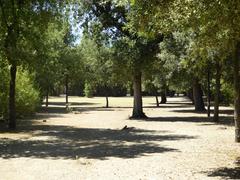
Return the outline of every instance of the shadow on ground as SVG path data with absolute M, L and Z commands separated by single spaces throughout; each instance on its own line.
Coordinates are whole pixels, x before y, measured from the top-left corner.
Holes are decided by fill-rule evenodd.
M 171 110 L 172 112 L 183 113 L 193 113 L 202 114 L 206 114 L 207 112 L 208 111 L 204 111 L 198 112 L 200 111 L 196 111 L 193 109 L 180 109 L 176 110 Z M 219 114 L 233 115 L 234 114 L 234 110 L 228 109 L 226 110 L 219 110 Z M 215 111 L 211 110 L 211 114 L 215 113 L 213 112 Z M 176 107 L 175 105 L 174 107 Z
M 170 109 L 173 108 L 188 108 L 193 106 L 189 104 L 190 105 L 184 104 L 180 105 L 182 104 L 177 105 L 173 104 L 172 105 L 167 103 L 168 104 L 160 104 L 159 107 L 156 106 L 155 104 L 151 103 L 150 102 L 151 106 L 144 106 L 144 108 L 170 108 Z
M 100 103 L 85 102 L 70 102 L 67 104 L 74 106 L 80 106 L 95 105 Z M 65 108 L 66 104 L 65 102 L 49 102 L 49 105 L 62 106 L 64 106 Z
M 140 120 L 142 121 L 159 122 L 184 122 L 201 123 L 206 123 L 201 125 L 214 125 L 216 124 L 227 125 L 231 126 L 234 125 L 234 122 L 232 117 L 226 116 L 219 117 L 219 122 L 214 122 L 213 118 L 203 117 L 190 116 L 186 117 L 173 116 L 169 117 L 150 117 L 146 119 Z
M 8 159 L 9 158 L 28 157 L 43 158 L 49 158 L 76 159 L 76 157 L 80 157 L 94 159 L 99 159 L 103 160 L 109 157 L 128 158 L 134 158 L 148 154 L 155 153 L 173 152 L 179 150 L 168 147 L 166 147 L 156 144 L 162 141 L 176 141 L 197 138 L 192 136 L 182 135 L 170 135 L 165 131 L 151 131 L 136 129 L 127 131 L 125 130 L 101 129 L 97 129 L 75 128 L 67 126 L 55 126 L 37 125 L 32 127 L 33 138 L 15 140 L 4 138 L 0 139 L 0 157 Z M 24 133 L 24 129 L 20 131 Z M 29 129 L 25 131 L 29 133 Z
M 209 172 L 205 172 L 207 173 L 209 177 L 220 177 L 226 179 L 240 179 L 240 159 L 239 157 L 235 163 L 236 167 L 227 167 L 219 168 Z

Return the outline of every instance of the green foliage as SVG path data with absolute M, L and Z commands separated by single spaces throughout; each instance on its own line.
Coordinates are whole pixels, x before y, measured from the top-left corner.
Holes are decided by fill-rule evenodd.
M 93 94 L 94 92 L 92 84 L 91 84 L 87 82 L 86 82 L 84 86 L 84 95 L 89 98 L 93 97 Z
M 3 118 L 5 119 L 7 114 L 8 100 L 8 89 L 9 83 L 8 68 L 7 63 L 4 63 L 3 59 L 0 59 L 0 119 Z
M 39 92 L 34 86 L 34 76 L 25 70 L 19 69 L 18 74 L 17 72 L 16 89 L 16 106 L 17 116 L 19 117 L 28 116 L 34 114 L 38 106 L 39 108 L 40 104 L 40 101 Z
M 222 98 L 221 96 L 222 103 L 229 105 L 229 104 L 233 104 L 234 94 L 233 85 L 227 82 L 222 82 L 221 90 Z
M 20 68 L 17 74 L 16 85 L 16 105 L 17 117 L 29 116 L 35 113 L 36 109 L 40 104 L 40 100 L 39 93 L 38 89 L 34 87 L 34 75 L 29 73 L 27 70 L 22 70 L 24 69 Z M 0 82 L 1 80 L 0 89 L 1 87 L 0 96 L 0 117 L 7 119 L 8 107 L 8 84 L 9 86 L 8 70 L 9 69 L 5 68 L 0 70 Z

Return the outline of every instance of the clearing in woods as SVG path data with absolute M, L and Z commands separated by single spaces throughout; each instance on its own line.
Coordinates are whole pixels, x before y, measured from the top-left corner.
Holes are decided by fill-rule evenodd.
M 220 107 L 221 123 L 216 124 L 206 117 L 206 113 L 196 113 L 190 102 L 183 97 L 168 98 L 168 103 L 157 108 L 153 97 L 144 97 L 144 110 L 150 119 L 142 120 L 127 120 L 131 113 L 132 97 L 110 98 L 110 108 L 103 108 L 105 102 L 103 98 L 89 98 L 69 97 L 71 113 L 65 111 L 64 97 L 51 97 L 49 108 L 45 108 L 32 120 L 22 120 L 17 131 L 12 133 L 6 132 L 0 133 L 0 179 L 58 179 L 112 179 L 217 179 L 240 179 L 240 158 L 239 144 L 234 142 L 234 130 L 232 119 L 232 108 Z M 122 130 L 125 125 L 135 128 Z

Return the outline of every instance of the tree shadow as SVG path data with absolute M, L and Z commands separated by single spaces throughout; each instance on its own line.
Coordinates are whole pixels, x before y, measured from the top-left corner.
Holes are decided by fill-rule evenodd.
M 69 104 L 72 106 L 80 106 L 95 105 L 100 103 L 96 103 L 84 102 L 71 102 L 70 100 Z M 66 103 L 64 102 L 49 102 L 49 105 L 58 106 L 64 106 L 65 108 Z
M 196 111 L 193 109 L 181 109 L 179 110 L 171 110 L 171 111 L 179 113 L 193 113 L 202 114 L 206 114 L 207 111 L 202 111 L 198 112 L 200 111 Z M 234 110 L 228 109 L 224 109 L 226 110 L 219 110 L 219 114 L 233 115 L 234 114 Z M 213 110 L 210 111 L 213 115 L 214 111 Z
M 157 105 L 153 106 L 144 106 L 144 108 L 187 108 L 191 107 L 191 105 L 183 105 L 185 104 L 181 105 L 166 105 L 168 104 L 164 105 L 160 104 L 159 107 L 155 106 Z
M 39 108 L 38 113 L 42 113 L 55 114 L 65 114 L 69 112 L 67 111 L 65 106 L 58 107 L 56 106 L 49 106 L 47 107 L 43 107 Z
M 206 114 L 207 111 L 206 110 L 202 111 L 197 111 L 193 109 L 182 109 L 178 110 L 171 110 L 172 112 L 183 113 L 191 113 L 202 114 Z
M 184 117 L 170 116 L 172 117 L 150 117 L 146 119 L 144 119 L 144 121 L 161 122 L 184 122 L 201 123 L 212 123 L 210 124 L 203 124 L 206 125 L 213 125 L 217 124 L 226 125 L 232 126 L 234 124 L 233 122 L 233 118 L 228 116 L 225 116 L 219 117 L 219 122 L 215 122 L 213 119 L 213 117 L 207 118 L 209 117 L 198 117 L 194 116 Z
M 76 128 L 65 126 L 55 126 L 37 125 L 32 127 L 32 129 L 23 129 L 18 131 L 23 132 L 29 132 L 33 133 L 33 137 L 26 139 L 19 139 L 17 140 L 5 138 L 1 138 L 0 145 L 0 157 L 5 159 L 23 157 L 46 158 L 52 158 L 56 159 L 60 158 L 65 159 L 75 159 L 80 157 L 84 158 L 105 160 L 110 157 L 127 158 L 135 158 L 155 153 L 161 153 L 178 151 L 179 150 L 157 144 L 162 141 L 176 141 L 197 138 L 193 136 L 181 135 L 173 135 L 165 134 L 168 132 L 162 131 L 149 131 L 140 129 L 136 129 L 129 131 L 109 129 L 98 129 Z
M 235 163 L 236 166 L 234 167 L 225 167 L 219 168 L 209 172 L 204 172 L 208 174 L 208 177 L 220 177 L 226 179 L 240 179 L 240 159 L 239 157 Z

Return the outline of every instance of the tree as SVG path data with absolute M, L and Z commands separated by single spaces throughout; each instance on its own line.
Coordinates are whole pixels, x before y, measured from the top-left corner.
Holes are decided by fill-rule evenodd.
M 33 2 L 29 0 L 24 1 L 16 0 L 4 1 L 1 0 L 0 3 L 1 28 L 1 44 L 3 44 L 1 51 L 3 52 L 2 57 L 7 60 L 10 67 L 9 100 L 9 129 L 16 129 L 16 118 L 15 95 L 16 79 L 17 67 L 21 64 L 27 60 L 31 61 L 31 58 L 35 55 L 37 40 L 41 33 L 51 19 L 52 15 L 57 15 L 56 7 L 59 5 L 56 1 L 43 1 Z
M 190 27 L 193 31 L 198 32 L 198 49 L 217 48 L 218 52 L 224 52 L 222 59 L 231 55 L 235 62 L 234 66 L 235 70 L 234 76 L 235 86 L 234 84 L 235 98 L 235 111 L 234 115 L 235 123 L 235 138 L 236 142 L 240 142 L 240 88 L 239 64 L 240 56 L 239 52 L 240 44 L 239 28 L 240 10 L 240 1 L 227 1 L 223 0 L 217 1 L 208 1 L 204 0 L 196 1 L 181 0 L 165 1 L 163 3 L 159 3 L 156 1 L 148 1 L 148 2 L 137 0 L 132 1 L 136 8 L 142 14 L 132 19 L 132 24 L 142 31 L 147 32 L 147 27 L 151 27 L 152 31 L 172 31 L 173 27 L 176 29 L 176 27 L 184 31 Z M 158 22 L 155 20 L 158 19 Z
M 85 11 L 82 17 L 85 18 L 85 25 L 87 25 L 87 30 L 91 29 L 89 25 L 92 21 L 101 23 L 102 30 L 101 33 L 107 34 L 111 40 L 112 44 L 119 42 L 115 47 L 122 47 L 118 44 L 122 43 L 126 45 L 120 50 L 124 50 L 126 47 L 130 47 L 127 51 L 132 50 L 131 54 L 128 65 L 131 64 L 131 74 L 133 83 L 134 97 L 133 110 L 132 114 L 132 118 L 145 118 L 146 116 L 143 111 L 141 89 L 142 75 L 147 61 L 150 62 L 150 56 L 154 57 L 159 48 L 158 47 L 158 43 L 162 41 L 163 37 L 162 34 L 158 34 L 157 38 L 147 38 L 141 37 L 126 28 L 127 21 L 127 13 L 129 10 L 129 5 L 124 4 L 110 1 L 95 1 L 89 2 L 90 1 L 82 3 L 82 6 Z M 138 54 L 134 54 L 137 50 Z
M 116 78 L 116 74 L 114 70 L 113 63 L 112 49 L 108 45 L 98 38 L 99 39 L 91 39 L 85 35 L 80 45 L 81 53 L 82 53 L 86 68 L 86 70 L 88 74 L 86 78 L 88 82 L 88 84 L 92 87 L 101 87 L 104 92 L 105 93 L 103 93 L 106 99 L 106 108 L 110 107 L 109 106 L 109 90 L 114 86 L 116 85 L 121 81 Z

